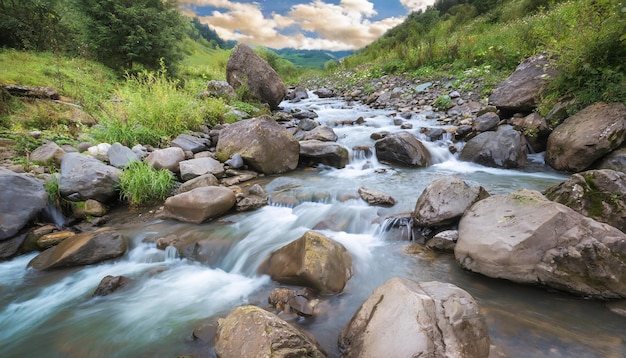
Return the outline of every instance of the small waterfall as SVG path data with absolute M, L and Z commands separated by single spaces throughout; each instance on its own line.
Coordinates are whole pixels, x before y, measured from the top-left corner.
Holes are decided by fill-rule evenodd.
M 64 229 L 68 223 L 69 219 L 65 217 L 63 213 L 58 207 L 55 203 L 48 202 L 45 208 L 42 210 L 42 214 L 45 220 L 47 220 L 54 224 L 59 230 Z
M 179 254 L 177 249 L 173 246 L 167 246 L 164 251 L 165 251 L 165 260 L 167 261 L 176 260 L 179 258 Z
M 409 241 L 413 240 L 413 221 L 411 217 L 392 217 L 386 219 L 376 232 L 376 236 L 383 240 L 388 241 Z

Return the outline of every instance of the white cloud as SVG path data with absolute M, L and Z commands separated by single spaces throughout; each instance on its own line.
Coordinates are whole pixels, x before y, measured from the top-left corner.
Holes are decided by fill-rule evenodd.
M 334 50 L 359 49 L 374 41 L 388 30 L 402 22 L 403 18 L 389 18 L 378 21 L 370 21 L 377 14 L 373 3 L 367 0 L 341 0 L 338 5 L 328 4 L 321 0 L 315 0 L 307 4 L 294 5 L 287 14 L 273 14 L 268 18 L 264 17 L 259 3 L 239 3 L 226 0 L 181 0 L 182 6 L 212 6 L 220 9 L 207 16 L 201 17 L 201 21 L 210 25 L 224 40 L 236 40 L 250 44 L 276 48 L 291 47 L 305 49 L 319 49 Z M 287 27 L 293 35 L 287 36 L 279 32 Z
M 411 11 L 425 10 L 427 6 L 434 4 L 435 0 L 400 0 L 401 4 L 406 8 Z

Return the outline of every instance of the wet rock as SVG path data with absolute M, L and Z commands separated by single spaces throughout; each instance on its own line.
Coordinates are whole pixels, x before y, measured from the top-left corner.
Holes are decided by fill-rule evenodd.
M 0 201 L 0 241 L 10 238 L 17 233 L 45 207 L 48 199 L 43 185 L 37 180 L 23 174 L 18 174 L 0 167 L 0 194 L 2 199 Z
M 621 103 L 608 104 L 604 103 L 597 103 L 584 109 L 573 116 L 568 118 L 552 132 L 548 138 L 545 160 L 547 164 L 556 169 L 574 172 L 579 172 L 588 168 L 597 160 L 619 147 L 626 139 L 626 106 Z
M 492 196 L 476 203 L 462 218 L 459 225 L 459 236 L 455 249 L 455 257 L 463 268 L 491 277 L 500 278 L 526 284 L 539 284 L 577 294 L 604 299 L 626 297 L 626 234 L 611 226 L 586 217 L 561 204 L 550 201 L 536 191 L 520 190 L 510 194 Z
M 499 127 L 497 131 L 484 132 L 469 140 L 463 148 L 459 157 L 460 160 L 473 162 L 490 167 L 503 168 L 507 169 L 525 167 L 527 160 L 527 149 L 525 139 L 520 133 L 507 124 Z
M 0 241 L 0 261 L 6 260 L 11 258 L 21 253 L 25 253 L 33 250 L 26 250 L 23 248 L 26 242 L 27 233 L 23 232 L 12 236 L 11 238 Z
M 362 187 L 358 189 L 359 196 L 369 204 L 372 205 L 389 207 L 395 205 L 396 203 L 395 199 L 389 195 L 369 188 Z
M 414 136 L 408 132 L 403 131 L 396 133 L 390 134 L 380 140 L 376 141 L 375 145 L 377 157 L 379 161 L 394 164 L 411 167 L 423 167 L 430 166 L 432 163 L 430 154 L 426 147 Z
M 331 98 L 335 96 L 335 92 L 330 89 L 326 88 L 321 88 L 314 91 L 312 92 L 320 98 Z
M 84 233 L 75 235 L 68 238 L 57 245 L 50 248 L 44 251 L 29 262 L 28 266 L 38 270 L 49 270 L 59 268 L 88 265 L 123 256 L 127 249 L 127 241 L 125 237 L 113 229 L 109 228 L 103 228 L 91 233 Z
M 223 162 L 238 152 L 246 163 L 252 168 L 265 174 L 273 174 L 282 173 L 293 170 L 297 167 L 298 163 L 300 145 L 296 139 L 285 129 L 268 116 L 262 116 L 257 118 L 241 121 L 230 125 L 221 130 L 216 150 L 218 159 Z
M 436 234 L 430 239 L 426 243 L 426 247 L 439 251 L 449 252 L 453 253 L 456 242 L 458 238 L 458 230 L 447 230 Z
M 234 309 L 224 318 L 219 320 L 217 332 L 215 339 L 215 352 L 219 358 L 266 357 L 282 358 L 297 357 L 303 357 L 322 358 L 328 356 L 311 335 L 284 321 L 277 316 L 256 306 L 243 306 Z
M 271 276 L 273 280 L 285 284 L 290 284 L 308 287 L 312 288 L 323 294 L 335 294 L 341 292 L 352 275 L 352 260 L 345 247 L 331 239 L 313 231 L 308 231 L 301 237 L 271 254 L 264 272 Z
M 420 226 L 433 227 L 451 224 L 457 222 L 466 211 L 476 202 L 489 196 L 488 192 L 481 186 L 470 186 L 456 176 L 446 176 L 435 180 L 428 185 L 417 200 L 413 214 L 414 226 Z
M 51 164 L 58 168 L 60 166 L 62 159 L 66 152 L 54 142 L 49 142 L 37 148 L 30 154 L 30 159 L 32 162 L 44 165 L 49 165 Z
M 626 232 L 626 173 L 606 169 L 602 170 L 593 170 L 574 174 L 564 182 L 546 189 L 544 195 L 549 199 L 567 206 L 583 215 L 608 224 Z
M 288 91 L 286 98 L 290 100 L 294 100 L 296 101 L 305 99 L 309 98 L 307 91 L 302 87 L 297 87 Z
M 177 194 L 181 194 L 192 190 L 196 188 L 214 186 L 219 186 L 219 180 L 212 174 L 205 174 L 192 179 L 185 182 L 178 188 Z
M 112 166 L 107 165 L 96 159 L 77 153 L 67 153 L 63 158 L 61 166 L 61 176 L 59 182 L 59 189 L 62 196 L 72 201 L 83 201 L 93 199 L 105 203 L 118 197 L 117 186 L 119 182 L 120 170 Z
M 280 77 L 270 65 L 253 51 L 250 47 L 240 42 L 233 50 L 228 61 L 226 68 L 226 77 L 228 82 L 235 90 L 243 86 L 248 89 L 251 95 L 262 102 L 267 103 L 271 109 L 277 109 L 280 103 L 286 95 L 286 88 Z
M 314 315 L 316 307 L 319 302 L 314 291 L 308 288 L 304 288 L 297 290 L 286 288 L 275 288 L 270 294 L 268 298 L 268 303 L 275 308 L 277 312 L 292 312 L 300 316 L 309 317 Z
M 597 169 L 608 169 L 618 171 L 626 174 L 626 147 L 623 147 L 612 152 L 606 156 L 601 159 L 596 165 Z
M 204 138 L 187 134 L 179 134 L 175 139 L 171 141 L 171 147 L 178 147 L 182 149 L 186 152 L 189 151 L 195 154 L 196 153 L 208 150 L 211 146 L 211 140 L 208 138 Z
M 323 126 L 318 126 L 313 129 L 309 131 L 304 133 L 300 140 L 306 141 L 307 140 L 317 140 L 327 142 L 335 142 L 338 140 L 338 136 L 336 134 L 333 129 L 325 125 L 321 125 Z
M 126 166 L 131 162 L 138 162 L 140 159 L 137 154 L 127 147 L 122 145 L 118 141 L 112 145 L 107 152 L 107 156 L 111 165 L 117 168 L 121 168 Z
M 218 217 L 227 212 L 234 207 L 236 200 L 235 195 L 229 188 L 209 186 L 197 188 L 190 191 L 167 198 L 164 205 L 164 210 L 161 215 L 162 218 L 174 219 L 180 221 L 198 224 L 207 220 Z
M 491 130 L 495 129 L 500 121 L 500 117 L 496 113 L 488 112 L 476 118 L 473 125 L 473 130 L 477 132 L 482 132 Z
M 300 157 L 299 161 L 302 165 L 309 166 L 313 166 L 317 164 L 322 164 L 338 168 L 343 168 L 349 163 L 349 153 L 346 148 L 338 144 L 330 142 L 324 142 L 316 140 L 300 141 Z
M 101 281 L 95 291 L 92 295 L 92 297 L 99 296 L 106 296 L 111 294 L 117 291 L 125 286 L 132 280 L 124 276 L 116 276 L 106 275 Z
M 179 163 L 185 160 L 185 152 L 181 148 L 175 147 L 169 147 L 171 148 L 159 149 L 154 151 L 149 154 L 146 158 L 146 162 L 150 164 L 153 168 L 158 169 L 166 169 L 174 173 L 179 173 Z
M 62 242 L 71 237 L 75 235 L 75 233 L 71 231 L 57 231 L 59 232 L 49 233 L 42 236 L 36 240 L 36 244 L 40 250 L 44 250 L 57 245 Z
M 357 357 L 361 358 L 378 357 L 461 357 L 472 358 L 489 356 L 490 344 L 488 328 L 476 302 L 469 293 L 449 283 L 431 282 L 420 283 L 403 278 L 392 278 L 378 288 L 361 306 L 341 333 L 338 342 L 342 352 L 341 356 L 346 358 Z
M 545 151 L 548 137 L 551 132 L 544 118 L 538 112 L 534 112 L 527 116 L 519 118 L 515 117 L 511 119 L 510 123 L 514 126 L 514 128 L 524 134 L 527 142 L 535 153 L 539 153 Z
M 221 163 L 215 159 L 208 157 L 203 158 L 199 158 L 182 161 L 179 164 L 181 179 L 184 181 L 190 180 L 203 175 L 211 174 L 218 178 L 222 177 L 225 173 L 225 169 L 222 163 Z

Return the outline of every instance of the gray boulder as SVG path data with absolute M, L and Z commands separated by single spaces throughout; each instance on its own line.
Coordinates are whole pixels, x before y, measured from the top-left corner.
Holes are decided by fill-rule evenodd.
M 298 141 L 285 129 L 268 116 L 263 116 L 230 124 L 221 130 L 216 149 L 218 159 L 223 162 L 232 157 L 235 153 L 239 153 L 245 162 L 252 168 L 265 174 L 277 174 L 293 170 L 297 167 L 300 149 Z
M 234 309 L 224 318 L 218 320 L 218 326 L 215 338 L 215 354 L 221 358 L 252 358 L 261 357 L 284 358 L 300 357 L 323 358 L 327 355 L 314 338 L 304 331 L 286 322 L 274 314 L 255 306 L 242 306 Z
M 62 196 L 72 201 L 84 201 L 90 199 L 105 203 L 117 197 L 117 186 L 119 182 L 120 170 L 112 166 L 107 165 L 96 159 L 77 153 L 67 153 L 63 158 L 61 166 L 61 174 L 59 182 L 59 189 Z
M 116 141 L 108 150 L 107 155 L 109 159 L 109 163 L 113 166 L 117 168 L 125 167 L 127 165 L 131 162 L 136 162 L 140 161 L 139 156 L 129 148 L 123 145 Z
M 432 165 L 431 155 L 425 146 L 414 136 L 410 133 L 405 131 L 391 134 L 375 142 L 376 154 L 379 161 L 403 166 L 414 167 L 424 167 Z
M 123 235 L 111 228 L 104 228 L 94 232 L 78 234 L 70 237 L 58 244 L 44 251 L 29 262 L 28 266 L 38 270 L 49 270 L 59 268 L 88 265 L 123 256 L 127 249 L 127 240 Z
M 43 184 L 36 180 L 23 174 L 18 174 L 0 167 L 0 241 L 10 238 L 16 234 L 46 206 L 48 197 Z
M 462 180 L 455 176 L 448 176 L 435 180 L 428 185 L 417 200 L 413 214 L 414 225 L 422 227 L 433 227 L 451 224 L 459 220 L 464 213 L 476 202 L 489 196 L 488 192 L 481 186 L 470 186 Z
M 338 136 L 336 134 L 333 129 L 325 125 L 321 125 L 316 127 L 310 131 L 304 132 L 299 140 L 316 140 L 328 142 L 335 142 L 338 140 Z
M 225 172 L 224 165 L 218 161 L 212 158 L 208 157 L 200 158 L 181 161 L 179 164 L 181 179 L 185 181 L 207 174 L 212 174 L 218 178 L 223 176 Z
M 549 80 L 556 77 L 558 73 L 551 62 L 549 57 L 545 55 L 537 55 L 523 61 L 509 77 L 493 91 L 489 98 L 489 103 L 503 110 L 511 112 L 531 112 L 540 102 L 543 91 Z
M 520 190 L 510 194 L 495 195 L 476 203 L 462 218 L 459 224 L 459 237 L 454 251 L 456 259 L 463 268 L 494 278 L 501 278 L 525 284 L 538 284 L 581 295 L 605 299 L 626 297 L 626 234 L 611 226 L 586 217 L 561 204 L 550 201 L 536 191 Z
M 460 160 L 473 162 L 490 167 L 505 168 L 507 169 L 525 167 L 527 160 L 527 149 L 525 139 L 520 133 L 507 124 L 499 127 L 497 131 L 490 131 L 481 133 L 467 142 L 461 152 L 459 158 Z
M 198 224 L 207 220 L 220 216 L 233 208 L 236 202 L 235 194 L 229 189 L 222 187 L 200 187 L 184 193 L 167 198 L 164 205 L 164 210 L 161 216 L 163 218 Z
M 53 164 L 57 167 L 60 166 L 62 159 L 66 152 L 54 142 L 48 142 L 37 148 L 32 152 L 29 159 L 35 163 L 46 165 Z
M 568 118 L 552 132 L 548 138 L 545 160 L 547 164 L 556 169 L 574 172 L 582 171 L 591 166 L 594 162 L 610 152 L 620 147 L 626 139 L 626 106 L 621 103 L 608 104 L 604 103 L 597 103 L 584 109 L 573 116 Z
M 311 166 L 318 164 L 322 164 L 337 168 L 343 168 L 349 163 L 349 153 L 348 149 L 338 144 L 330 142 L 324 142 L 316 140 L 300 141 L 300 157 L 299 161 L 302 165 Z
M 179 163 L 185 159 L 185 154 L 182 148 L 176 147 L 172 147 L 168 148 L 155 150 L 146 157 L 146 162 L 156 169 L 166 169 L 174 173 L 179 172 Z
M 233 50 L 226 66 L 226 75 L 228 83 L 235 89 L 244 86 L 253 97 L 269 105 L 271 109 L 277 109 L 280 103 L 286 95 L 286 88 L 281 78 L 269 64 L 259 56 L 247 45 L 240 43 Z
M 583 215 L 608 224 L 626 232 L 626 173 L 606 169 L 602 170 L 593 170 L 574 174 L 564 182 L 547 189 L 544 194 L 547 198 L 567 206 Z
M 272 253 L 268 261 L 265 271 L 273 280 L 283 284 L 299 285 L 312 288 L 323 294 L 336 294 L 341 292 L 352 275 L 352 259 L 343 245 L 321 234 L 309 230 L 303 236 L 296 240 Z
M 491 130 L 495 129 L 500 121 L 500 117 L 496 113 L 492 112 L 488 112 L 476 118 L 473 124 L 473 130 L 477 132 L 482 132 Z
M 622 172 L 626 174 L 626 146 L 616 150 L 607 155 L 600 160 L 596 165 L 597 169 L 608 169 Z
M 420 283 L 402 278 L 391 278 L 384 285 L 377 288 L 373 293 L 361 306 L 341 333 L 338 342 L 344 358 L 415 357 L 445 357 L 466 358 L 489 357 L 490 341 L 487 325 L 478 305 L 469 293 L 449 283 L 431 282 Z
M 202 187 L 215 186 L 219 186 L 219 180 L 212 174 L 205 174 L 192 179 L 187 181 L 182 184 L 178 189 L 177 193 L 179 194 L 190 191 L 196 188 Z
M 184 152 L 189 151 L 193 153 L 196 153 L 208 150 L 211 145 L 211 141 L 210 138 L 203 138 L 195 136 L 188 134 L 181 134 L 171 141 L 170 147 L 180 147 Z

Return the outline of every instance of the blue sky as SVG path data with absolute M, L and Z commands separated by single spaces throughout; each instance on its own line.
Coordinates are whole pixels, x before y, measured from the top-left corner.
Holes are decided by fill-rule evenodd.
M 234 40 L 253 45 L 260 45 L 277 49 L 288 47 L 303 49 L 344 50 L 354 50 L 364 47 L 382 35 L 389 29 L 401 23 L 410 12 L 423 9 L 435 0 L 394 0 L 390 1 L 374 0 L 295 0 L 283 1 L 261 0 L 254 1 L 230 0 L 178 0 L 189 15 L 198 17 L 203 23 L 208 23 L 224 40 Z

